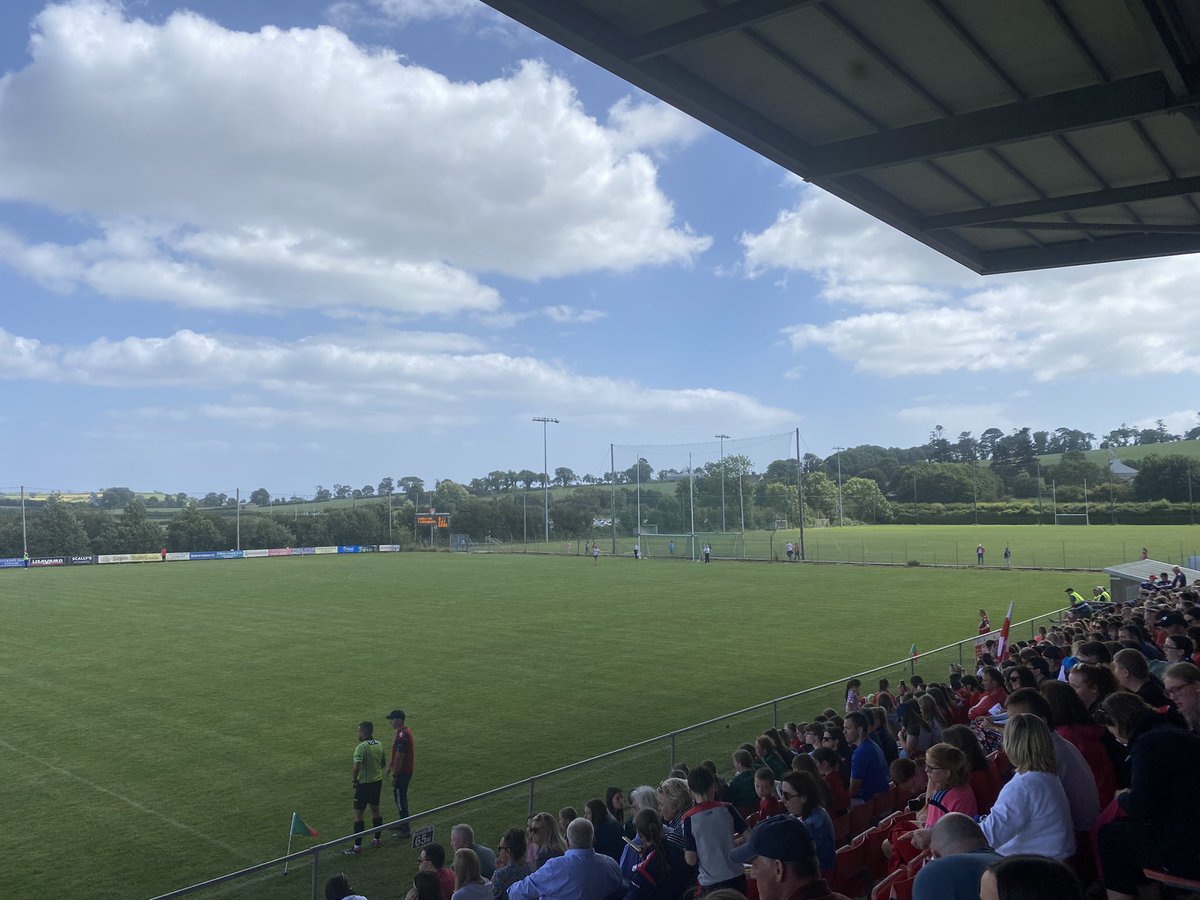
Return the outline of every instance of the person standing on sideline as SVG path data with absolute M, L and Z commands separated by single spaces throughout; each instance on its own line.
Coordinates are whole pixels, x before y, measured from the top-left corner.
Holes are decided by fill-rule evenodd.
M 711 547 L 706 542 L 702 549 L 703 554 L 705 563 L 709 563 L 711 555 Z
M 1008 546 L 1006 546 L 1003 555 L 1004 560 L 1006 568 L 1011 568 L 1011 559 L 1012 555 L 1011 550 Z
M 597 542 L 593 542 L 592 547 L 592 553 L 594 561 L 594 564 L 598 564 L 599 554 L 600 556 L 600 550 Z
M 414 743 L 412 731 L 406 726 L 406 713 L 400 709 L 395 709 L 388 714 L 389 722 L 396 732 L 392 747 L 391 759 L 387 770 L 393 781 L 394 800 L 401 820 L 409 817 L 408 790 L 414 771 Z M 397 837 L 406 838 L 410 836 L 410 827 L 406 821 L 396 828 Z
M 364 811 L 368 805 L 372 809 L 373 827 L 381 826 L 383 821 L 380 811 L 380 797 L 385 761 L 385 754 L 382 745 L 373 738 L 373 722 L 361 721 L 358 728 L 359 743 L 354 751 L 352 776 L 354 792 L 354 846 L 343 851 L 346 855 L 359 855 L 362 851 L 362 833 L 364 829 Z M 382 844 L 377 831 L 372 838 L 372 846 L 377 848 Z
M 792 542 L 787 542 L 785 549 L 787 559 L 789 562 L 792 560 L 794 551 L 794 546 Z
M 668 545 L 669 553 L 672 557 L 675 555 L 676 544 L 674 540 L 671 540 Z
M 167 558 L 167 554 L 168 552 L 166 547 L 162 547 L 160 553 L 162 562 L 166 562 Z
M 633 553 L 635 560 L 640 559 L 640 544 L 635 543 L 633 547 Z
M 1144 560 L 1148 560 L 1148 548 L 1142 547 L 1140 559 L 1144 561 Z
M 976 551 L 977 559 L 977 564 L 982 567 L 984 563 L 985 550 L 984 546 L 980 543 L 977 547 Z

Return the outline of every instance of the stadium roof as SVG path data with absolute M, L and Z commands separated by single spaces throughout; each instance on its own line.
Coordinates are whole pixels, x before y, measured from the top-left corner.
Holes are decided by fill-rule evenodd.
M 1140 582 L 1145 581 L 1152 575 L 1157 576 L 1164 572 L 1171 573 L 1174 564 L 1153 560 L 1144 560 L 1125 563 L 1117 566 L 1106 567 L 1103 572 L 1118 578 Z M 1181 566 L 1181 570 L 1186 577 L 1190 586 L 1200 575 L 1200 571 L 1186 567 Z
M 1196 252 L 1200 244 L 1200 4 L 1189 0 L 665 0 L 484 0 L 508 15 L 981 274 L 1005 272 Z

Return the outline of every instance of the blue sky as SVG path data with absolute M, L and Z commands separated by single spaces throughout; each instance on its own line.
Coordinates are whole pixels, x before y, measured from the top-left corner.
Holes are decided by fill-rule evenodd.
M 1185 338 L 1200 322 L 1192 297 L 1200 265 L 1190 257 L 981 279 L 472 0 L 354 0 L 350 2 L 40 3 L 10 0 L 0 10 L 0 369 L 7 398 L 0 410 L 0 487 L 82 490 L 125 484 L 140 490 L 312 492 L 316 484 L 376 484 L 384 475 L 467 481 L 492 469 L 541 469 L 541 414 L 561 419 L 550 431 L 550 464 L 599 475 L 607 468 L 608 446 L 700 443 L 718 432 L 741 438 L 800 429 L 804 450 L 827 456 L 835 445 L 921 443 L 936 424 L 950 432 L 1069 426 L 1097 432 L 1163 418 L 1177 432 L 1195 425 L 1197 357 Z M 760 465 L 786 451 L 771 443 Z

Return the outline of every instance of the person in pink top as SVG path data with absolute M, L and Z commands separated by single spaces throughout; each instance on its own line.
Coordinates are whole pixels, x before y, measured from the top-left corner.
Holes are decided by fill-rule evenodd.
M 925 828 L 931 828 L 941 816 L 949 812 L 959 812 L 974 818 L 978 813 L 976 797 L 969 784 L 970 768 L 964 753 L 949 743 L 937 743 L 926 752 L 925 765 L 928 780 Z

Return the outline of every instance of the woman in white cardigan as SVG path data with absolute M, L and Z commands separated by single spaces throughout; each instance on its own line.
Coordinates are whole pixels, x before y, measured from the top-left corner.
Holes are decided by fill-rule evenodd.
M 1033 854 L 1064 860 L 1075 853 L 1074 829 L 1068 800 L 1057 773 L 1056 759 L 1050 731 L 1044 721 L 1030 714 L 1012 716 L 1006 724 L 1003 745 L 1005 752 L 1016 771 L 1013 777 L 1002 789 L 990 813 L 981 819 L 979 823 L 990 845 L 1000 855 Z

